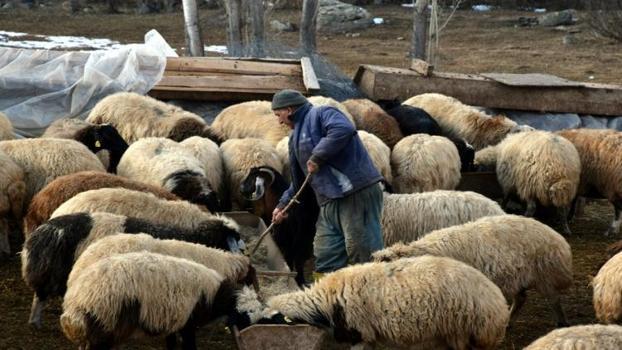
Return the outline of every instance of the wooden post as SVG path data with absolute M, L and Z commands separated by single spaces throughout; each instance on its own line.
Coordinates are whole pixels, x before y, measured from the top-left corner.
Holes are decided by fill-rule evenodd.
M 251 23 L 246 27 L 250 27 L 250 37 L 249 44 L 251 56 L 256 57 L 264 57 L 264 15 L 263 0 L 247 0 L 249 3 L 249 17 L 248 21 Z
M 190 56 L 204 56 L 204 49 L 202 40 L 201 40 L 196 0 L 182 0 L 182 3 L 184 15 L 186 39 L 186 45 L 189 50 Z
M 414 20 L 411 55 L 412 58 L 416 58 L 424 60 L 426 59 L 427 35 L 428 28 L 429 14 L 430 13 L 428 9 L 429 0 L 417 0 L 414 9 Z
M 226 0 L 226 7 L 228 23 L 227 32 L 228 48 L 228 52 L 229 56 L 236 57 L 242 56 L 242 46 L 241 23 L 241 0 Z
M 316 36 L 317 18 L 319 7 L 319 0 L 304 0 L 303 5 L 300 29 L 300 46 L 304 54 L 308 55 L 316 52 L 317 47 L 316 42 Z

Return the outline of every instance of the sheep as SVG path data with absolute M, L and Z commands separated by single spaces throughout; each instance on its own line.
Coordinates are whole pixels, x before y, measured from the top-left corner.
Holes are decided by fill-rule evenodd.
M 561 221 L 563 233 L 571 234 L 567 221 L 567 211 L 577 192 L 581 171 L 581 163 L 579 154 L 571 142 L 560 136 L 546 131 L 530 131 L 509 135 L 499 144 L 493 147 L 494 151 L 482 150 L 487 154 L 486 158 L 495 158 L 497 178 L 503 190 L 504 195 L 503 206 L 506 206 L 511 195 L 516 194 L 523 201 L 527 203 L 526 216 L 534 216 L 538 203 L 546 207 L 556 207 Z M 478 157 L 480 162 L 483 157 Z
M 325 276 L 305 290 L 271 297 L 267 302 L 267 307 L 295 321 L 332 329 L 334 338 L 338 341 L 361 345 L 382 342 L 393 346 L 404 347 L 418 344 L 435 345 L 439 347 L 464 350 L 469 348 L 486 349 L 495 349 L 503 339 L 509 317 L 508 306 L 500 290 L 479 271 L 459 261 L 443 257 L 426 256 L 387 263 L 368 263 L 346 267 Z
M 67 279 L 74 262 L 90 244 L 106 236 L 120 233 L 146 233 L 157 238 L 181 240 L 238 252 L 243 245 L 240 238 L 240 229 L 235 223 L 220 218 L 206 219 L 191 229 L 163 224 L 157 224 L 142 219 L 101 212 L 95 213 L 78 213 L 58 216 L 39 226 L 25 241 L 21 254 L 23 280 L 35 292 L 29 322 L 38 328 L 42 327 L 41 314 L 47 300 L 52 297 L 64 295 Z
M 597 319 L 602 323 L 616 323 L 622 320 L 622 268 L 622 253 L 618 253 L 606 262 L 600 269 L 592 281 L 593 291 L 593 303 Z
M 113 126 L 105 124 L 100 125 L 91 123 L 75 118 L 61 118 L 51 123 L 41 137 L 44 138 L 56 138 L 73 139 L 82 143 L 95 153 L 110 173 L 116 173 L 117 166 L 123 154 L 127 150 L 128 145 Z
M 617 350 L 622 348 L 622 326 L 616 325 L 582 325 L 565 328 L 556 329 L 539 338 L 523 349 L 525 350 Z
M 211 188 L 217 192 L 221 191 L 223 187 L 224 171 L 223 166 L 222 153 L 218 145 L 211 140 L 203 137 L 193 136 L 182 141 L 179 144 L 192 152 L 202 165 Z
M 384 178 L 387 183 L 391 184 L 393 180 L 390 161 L 391 157 L 391 150 L 380 138 L 375 135 L 359 129 L 357 132 L 360 139 L 367 151 L 374 165 Z
M 471 265 L 481 271 L 500 288 L 507 300 L 513 300 L 512 318 L 516 316 L 525 301 L 527 289 L 534 288 L 542 295 L 548 298 L 552 305 L 558 326 L 567 326 L 568 323 L 560 304 L 559 293 L 571 286 L 573 281 L 572 266 L 572 255 L 570 246 L 562 236 L 547 226 L 533 219 L 512 215 L 501 215 L 481 218 L 475 221 L 434 231 L 407 245 L 399 243 L 383 250 L 373 253 L 374 261 L 393 261 L 400 258 L 427 255 L 442 256 L 455 259 Z
M 186 242 L 175 239 L 157 239 L 148 234 L 130 234 L 118 233 L 101 239 L 87 247 L 75 262 L 67 279 L 67 285 L 75 284 L 75 279 L 89 266 L 98 261 L 112 255 L 123 254 L 144 251 L 191 260 L 216 271 L 232 284 L 241 283 L 250 285 L 255 273 L 248 257 L 241 254 L 234 254 L 218 249 L 207 247 L 200 244 Z
M 285 136 L 277 143 L 276 150 L 280 158 L 283 165 L 283 176 L 289 181 L 291 181 L 291 173 L 289 158 L 289 136 Z
M 404 138 L 394 146 L 391 156 L 391 162 L 394 190 L 398 193 L 408 193 L 430 191 L 438 189 L 450 190 L 456 188 L 460 181 L 461 176 L 460 169 L 460 160 L 458 152 L 454 144 L 447 139 L 439 136 L 432 136 L 424 134 L 415 134 Z
M 85 121 L 97 124 L 110 124 L 116 128 L 124 139 L 130 144 L 143 137 L 166 137 L 178 142 L 192 136 L 204 136 L 218 143 L 222 141 L 221 136 L 205 123 L 201 117 L 193 113 L 184 110 L 176 106 L 159 101 L 151 97 L 128 92 L 120 92 L 108 96 L 99 101 L 91 111 Z
M 444 133 L 450 136 L 464 139 L 469 143 L 477 150 L 499 143 L 506 135 L 517 132 L 533 130 L 530 126 L 518 125 L 513 121 L 503 116 L 498 116 L 492 117 L 470 106 L 463 104 L 455 98 L 435 93 L 426 93 L 412 97 L 404 102 L 403 104 L 424 109 L 428 113 L 437 121 Z
M 452 191 L 439 190 L 435 191 L 412 194 L 383 194 L 383 210 L 381 218 L 381 224 L 385 246 L 387 247 L 398 242 L 408 243 L 417 239 L 432 231 L 477 220 L 482 217 L 500 215 L 505 214 L 499 205 L 494 201 L 478 193 L 467 191 Z
M 51 181 L 60 176 L 88 170 L 93 171 L 105 172 L 104 167 L 97 157 L 82 144 L 74 140 L 58 139 L 25 139 L 5 141 L 0 141 L 0 150 L 13 160 L 22 170 L 24 174 L 24 182 L 26 186 L 26 192 L 22 202 L 24 206 L 28 205 L 35 194 Z M 16 208 L 15 212 L 22 213 L 24 208 Z
M 220 207 L 216 193 L 209 183 L 205 169 L 205 165 L 201 163 L 192 150 L 176 142 L 166 138 L 147 137 L 136 141 L 127 150 L 119 163 L 118 174 L 130 179 L 165 188 L 174 194 L 193 203 L 206 205 L 210 211 L 218 211 Z
M 612 130 L 575 129 L 559 131 L 557 134 L 572 142 L 579 154 L 581 161 L 581 178 L 578 193 L 582 196 L 604 197 L 612 203 L 615 209 L 615 214 L 612 222 L 604 235 L 606 236 L 619 233 L 622 220 L 622 162 L 618 161 L 618 156 L 622 151 L 622 133 Z
M 348 110 L 344 105 L 329 97 L 319 96 L 312 96 L 307 99 L 312 105 L 316 107 L 325 106 L 335 108 L 337 109 L 346 116 L 355 127 L 356 125 L 355 120 L 351 114 Z
M 0 141 L 5 140 L 11 140 L 15 139 L 15 134 L 14 134 L 12 125 L 10 121 L 6 115 L 4 113 L 0 112 Z
M 400 139 L 404 137 L 399 127 L 398 122 L 384 111 L 376 104 L 370 100 L 366 99 L 349 99 L 342 103 L 351 114 L 353 116 L 357 129 L 366 131 L 376 136 L 385 144 L 391 149 Z
M 34 196 L 23 219 L 23 226 L 24 236 L 26 237 L 40 225 L 49 219 L 52 213 L 63 203 L 79 193 L 94 189 L 118 187 L 139 191 L 151 193 L 160 198 L 171 200 L 180 200 L 180 198 L 166 190 L 161 188 L 125 178 L 117 175 L 92 171 L 85 171 L 59 177 L 52 181 Z
M 63 302 L 63 312 L 60 318 L 61 329 L 68 339 L 82 347 L 93 349 L 117 347 L 137 331 L 151 335 L 165 335 L 167 347 L 174 348 L 176 332 L 180 332 L 184 349 L 196 349 L 195 338 L 195 328 L 226 314 L 235 307 L 235 291 L 232 285 L 223 280 L 222 276 L 213 270 L 186 259 L 145 252 L 139 252 L 111 256 L 98 261 L 85 269 L 68 287 Z
M 319 207 L 314 192 L 310 187 L 306 187 L 301 194 L 296 203 L 288 212 L 288 216 L 280 224 L 273 226 L 272 237 L 283 256 L 290 269 L 296 272 L 295 280 L 299 286 L 305 285 L 304 270 L 305 262 L 313 256 L 313 242 L 315 235 L 315 226 L 319 213 Z M 284 177 L 275 169 L 264 166 L 250 169 L 249 173 L 242 182 L 240 189 L 243 196 L 252 200 L 254 214 L 262 218 L 267 226 L 271 221 L 271 215 L 283 193 L 288 187 Z
M 277 117 L 274 114 L 271 108 L 271 102 L 267 101 L 250 101 L 233 105 L 226 108 L 215 118 L 211 126 L 226 139 L 245 138 L 249 137 L 262 139 L 267 141 L 274 146 L 284 137 L 289 135 L 290 130 L 288 126 L 280 124 Z
M 16 219 L 21 218 L 23 206 L 26 194 L 25 174 L 21 167 L 18 165 L 8 156 L 4 152 L 0 151 L 0 241 L 0 254 L 7 255 L 11 254 L 9 240 L 9 219 L 11 216 Z
M 251 168 L 265 166 L 271 167 L 281 173 L 283 168 L 282 162 L 275 148 L 267 141 L 255 138 L 246 138 L 244 139 L 229 139 L 221 144 L 221 148 L 225 173 L 225 178 L 232 200 L 232 204 L 235 209 L 239 209 L 244 208 L 246 202 L 240 193 L 240 186 L 243 180 L 248 174 Z
M 52 213 L 51 218 L 78 212 L 107 212 L 122 215 L 127 215 L 151 221 L 157 224 L 177 226 L 195 230 L 204 220 L 217 219 L 225 221 L 231 221 L 227 218 L 213 215 L 203 210 L 198 206 L 185 201 L 174 201 L 158 198 L 154 194 L 121 188 L 100 188 L 79 193 L 62 204 Z

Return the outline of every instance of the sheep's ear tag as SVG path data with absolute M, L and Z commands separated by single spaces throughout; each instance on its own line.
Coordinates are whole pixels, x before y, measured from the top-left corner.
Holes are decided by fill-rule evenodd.
M 284 320 L 288 323 L 293 323 L 293 320 L 286 316 L 284 316 Z
M 95 147 L 100 148 L 101 146 L 101 142 L 98 140 L 96 140 L 95 145 Z
M 224 329 L 227 334 L 231 334 L 231 331 L 229 327 L 225 327 Z

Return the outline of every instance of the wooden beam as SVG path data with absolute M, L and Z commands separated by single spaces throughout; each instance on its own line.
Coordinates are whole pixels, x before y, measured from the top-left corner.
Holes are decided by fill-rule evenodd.
M 389 100 L 397 98 L 403 100 L 422 93 L 434 92 L 452 96 L 466 104 L 491 108 L 496 108 L 548 112 L 554 112 L 618 116 L 622 115 L 622 86 L 586 83 L 581 87 L 564 86 L 546 87 L 522 87 L 505 85 L 493 80 L 476 75 L 436 72 L 432 77 L 423 77 L 417 73 L 410 70 L 370 65 L 361 65 L 356 73 L 354 82 L 358 85 L 362 92 L 374 100 Z
M 269 61 L 233 60 L 229 60 L 206 58 L 167 58 L 166 72 L 173 72 L 177 71 L 182 72 L 198 72 L 231 73 L 250 75 L 273 75 L 277 74 L 291 76 L 302 76 L 302 69 L 300 64 L 292 63 L 273 63 Z
M 427 77 L 431 75 L 432 75 L 434 67 L 434 66 L 423 60 L 419 59 L 412 59 L 410 69 L 422 75 Z
M 155 87 L 184 87 L 196 89 L 197 88 L 209 88 L 227 91 L 229 88 L 240 89 L 266 90 L 273 89 L 279 90 L 287 88 L 301 91 L 306 90 L 299 78 L 284 76 L 263 76 L 249 75 L 227 76 L 208 76 L 163 76 Z
M 302 75 L 304 84 L 307 90 L 311 92 L 311 91 L 315 92 L 320 90 L 320 86 L 312 64 L 309 57 L 302 57 L 300 61 L 302 70 Z
M 226 101 L 237 102 L 257 100 L 271 100 L 273 95 L 278 91 L 258 91 L 254 90 L 250 91 L 238 90 L 231 89 L 230 91 L 210 91 L 207 89 L 204 91 L 194 89 L 172 88 L 167 89 L 153 89 L 148 92 L 149 95 L 157 99 L 164 100 L 176 99 L 204 101 Z

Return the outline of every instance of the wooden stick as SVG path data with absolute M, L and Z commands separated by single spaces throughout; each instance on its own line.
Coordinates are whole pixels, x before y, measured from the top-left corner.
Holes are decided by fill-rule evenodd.
M 294 196 L 289 202 L 284 209 L 282 213 L 286 213 L 293 204 L 295 203 L 307 184 L 312 174 L 313 173 L 309 173 L 306 177 L 300 188 Z M 254 248 L 250 251 L 249 257 L 253 255 L 256 251 L 265 237 L 273 228 L 275 224 L 273 221 L 268 228 L 261 234 Z
M 281 276 L 290 277 L 294 277 L 298 274 L 296 272 L 284 271 L 278 271 L 260 270 L 256 270 L 257 275 L 264 276 L 275 276 L 277 277 Z

